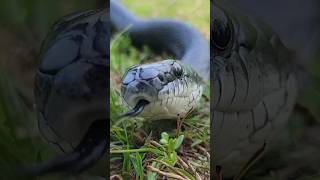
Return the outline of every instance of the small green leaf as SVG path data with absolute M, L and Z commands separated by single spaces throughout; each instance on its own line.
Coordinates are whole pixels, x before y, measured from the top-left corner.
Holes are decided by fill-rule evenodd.
M 162 132 L 161 135 L 161 139 L 164 139 L 168 141 L 169 139 L 169 134 L 165 132 Z
M 150 180 L 156 180 L 157 178 L 157 173 L 156 172 L 148 171 L 147 174 L 147 179 Z M 156 162 L 153 162 L 152 165 L 153 167 L 158 168 L 160 167 L 160 164 Z
M 176 139 L 175 144 L 175 149 L 178 149 L 182 144 L 184 139 L 184 135 L 181 135 Z
M 167 144 L 169 153 L 175 151 L 175 147 L 176 141 L 177 140 L 173 139 L 170 138 L 168 142 L 168 146 Z
M 171 165 L 174 166 L 176 164 L 177 160 L 177 154 L 175 151 L 171 153 L 170 156 Z
M 168 141 L 165 139 L 161 139 L 160 142 L 161 144 L 166 145 L 168 144 Z
M 143 172 L 142 159 L 139 153 L 135 153 L 135 154 L 136 155 L 131 157 L 131 161 L 135 170 L 136 175 L 136 179 L 138 179 L 143 180 L 144 174 Z
M 130 162 L 130 154 L 128 153 L 123 153 L 123 171 L 126 172 L 130 172 L 131 167 Z

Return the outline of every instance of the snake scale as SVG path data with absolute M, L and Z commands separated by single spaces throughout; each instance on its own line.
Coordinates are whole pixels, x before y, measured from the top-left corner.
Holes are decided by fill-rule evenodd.
M 123 78 L 122 90 L 125 101 L 135 110 L 125 115 L 135 115 L 140 113 L 145 116 L 154 117 L 155 113 L 164 114 L 157 119 L 173 118 L 196 105 L 196 101 L 181 112 L 184 103 L 194 102 L 189 100 L 172 100 L 171 107 L 163 108 L 170 103 L 156 100 L 164 97 L 168 100 L 169 95 L 179 95 L 183 98 L 200 97 L 202 83 L 210 80 L 211 90 L 211 98 L 212 160 L 213 165 L 222 165 L 225 176 L 231 176 L 237 173 L 256 151 L 263 146 L 270 147 L 277 132 L 281 131 L 294 105 L 297 90 L 294 69 L 294 64 L 288 51 L 281 42 L 279 38 L 268 26 L 253 18 L 243 15 L 225 4 L 216 1 L 211 3 L 211 35 L 210 48 L 207 40 L 193 27 L 180 21 L 168 19 L 158 19 L 146 20 L 138 18 L 128 11 L 117 2 L 112 0 L 110 6 L 110 20 L 107 16 L 109 10 L 97 11 L 91 11 L 71 15 L 58 22 L 44 44 L 42 51 L 42 61 L 37 75 L 35 93 L 41 128 L 48 140 L 70 153 L 64 161 L 56 161 L 38 172 L 56 171 L 67 167 L 73 171 L 82 169 L 101 157 L 102 149 L 106 146 L 105 133 L 97 134 L 92 132 L 108 132 L 103 128 L 106 123 L 106 98 L 107 81 L 104 76 L 107 71 L 109 57 L 108 44 L 110 35 L 109 26 L 114 31 L 121 31 L 125 30 L 136 47 L 147 45 L 157 52 L 165 51 L 173 54 L 178 61 L 170 60 L 132 67 Z M 158 93 L 165 88 L 162 97 Z M 85 163 L 74 167 L 77 162 Z M 92 144 L 92 138 L 97 140 Z M 157 109 L 153 113 L 150 109 Z

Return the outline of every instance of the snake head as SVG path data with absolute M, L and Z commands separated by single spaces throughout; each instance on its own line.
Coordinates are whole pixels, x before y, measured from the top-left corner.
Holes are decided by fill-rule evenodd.
M 108 51 L 109 47 L 103 42 L 109 42 L 108 22 L 105 20 L 106 11 L 87 11 L 70 15 L 57 22 L 42 47 L 40 56 L 41 62 L 38 70 L 36 74 L 35 85 L 35 96 L 38 115 L 40 132 L 43 134 L 44 138 L 65 152 L 70 152 L 78 145 L 86 133 L 92 123 L 98 119 L 107 119 L 106 101 L 107 97 L 106 93 L 108 85 L 108 80 L 105 75 L 108 69 L 107 57 L 109 57 Z
M 129 69 L 123 78 L 121 91 L 124 101 L 127 103 L 129 107 L 134 107 L 142 101 L 149 102 L 143 104 L 147 107 L 140 114 L 144 117 L 150 119 L 174 119 L 178 116 L 184 114 L 194 106 L 202 92 L 202 87 L 199 85 L 200 79 L 196 72 L 177 61 L 171 60 L 164 60 L 164 61 L 136 66 Z

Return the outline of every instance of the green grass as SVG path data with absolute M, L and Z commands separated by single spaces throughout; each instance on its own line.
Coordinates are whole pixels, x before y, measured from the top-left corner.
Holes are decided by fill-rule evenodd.
M 129 39 L 123 32 L 114 36 L 111 42 L 110 55 L 111 84 L 110 99 L 111 127 L 110 134 L 111 138 L 110 143 L 110 148 L 111 155 L 110 159 L 111 171 L 111 175 L 119 175 L 126 179 L 155 179 L 160 176 L 159 173 L 167 173 L 166 177 L 175 176 L 180 176 L 189 179 L 194 179 L 198 176 L 203 177 L 208 177 L 209 171 L 209 161 L 207 156 L 209 153 L 209 139 L 210 135 L 209 116 L 209 101 L 205 98 L 201 98 L 199 105 L 183 122 L 181 133 L 177 134 L 174 125 L 166 132 L 158 132 L 154 124 L 148 126 L 150 122 L 145 121 L 142 117 L 117 119 L 117 116 L 128 109 L 122 102 L 120 88 L 121 78 L 128 68 L 136 64 L 146 63 L 149 61 L 156 61 L 168 58 L 168 56 L 154 54 L 146 47 L 142 50 L 138 50 L 132 47 Z M 149 17 L 174 17 L 188 22 L 192 24 L 202 31 L 206 36 L 209 32 L 209 2 L 205 1 L 199 1 L 195 4 L 192 0 L 180 1 L 146 1 L 139 2 L 139 6 L 132 1 L 126 1 L 122 2 L 136 14 L 140 16 Z M 205 87 L 204 95 L 209 98 L 209 86 Z M 183 162 L 189 162 L 188 166 L 183 166 Z M 189 155 L 195 154 L 196 158 Z M 204 152 L 199 151 L 200 147 Z M 157 132 L 161 137 L 157 136 Z
M 132 0 L 123 0 L 122 2 L 135 14 L 142 17 L 151 18 L 155 17 L 156 18 L 160 17 L 165 18 L 169 17 L 170 18 L 179 19 L 191 24 L 199 29 L 209 40 L 210 34 L 210 2 L 206 0 L 196 0 L 198 1 L 190 0 L 155 0 L 151 1 L 145 0 L 139 0 L 139 2 Z
M 50 150 L 42 140 L 36 128 L 36 119 L 35 114 L 28 106 L 23 97 L 22 99 L 23 94 L 18 87 L 16 83 L 12 82 L 5 71 L 0 67 L 0 140 L 0 178 L 7 173 L 11 173 L 17 170 L 19 166 L 39 162 L 45 159 L 51 158 L 54 153 Z

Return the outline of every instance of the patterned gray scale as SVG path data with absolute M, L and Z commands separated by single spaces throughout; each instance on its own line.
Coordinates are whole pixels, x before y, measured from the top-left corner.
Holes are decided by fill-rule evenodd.
M 215 2 L 212 7 L 213 16 L 211 17 L 212 29 L 211 33 L 212 73 L 212 78 L 211 83 L 212 87 L 211 96 L 213 100 L 212 114 L 211 114 L 213 130 L 213 164 L 222 166 L 224 176 L 229 177 L 235 175 L 256 152 L 266 144 L 266 150 L 273 146 L 276 141 L 277 135 L 283 128 L 294 106 L 297 92 L 296 78 L 294 72 L 295 67 L 289 52 L 275 33 L 265 24 L 256 19 L 244 15 L 240 12 L 224 3 L 219 3 Z

